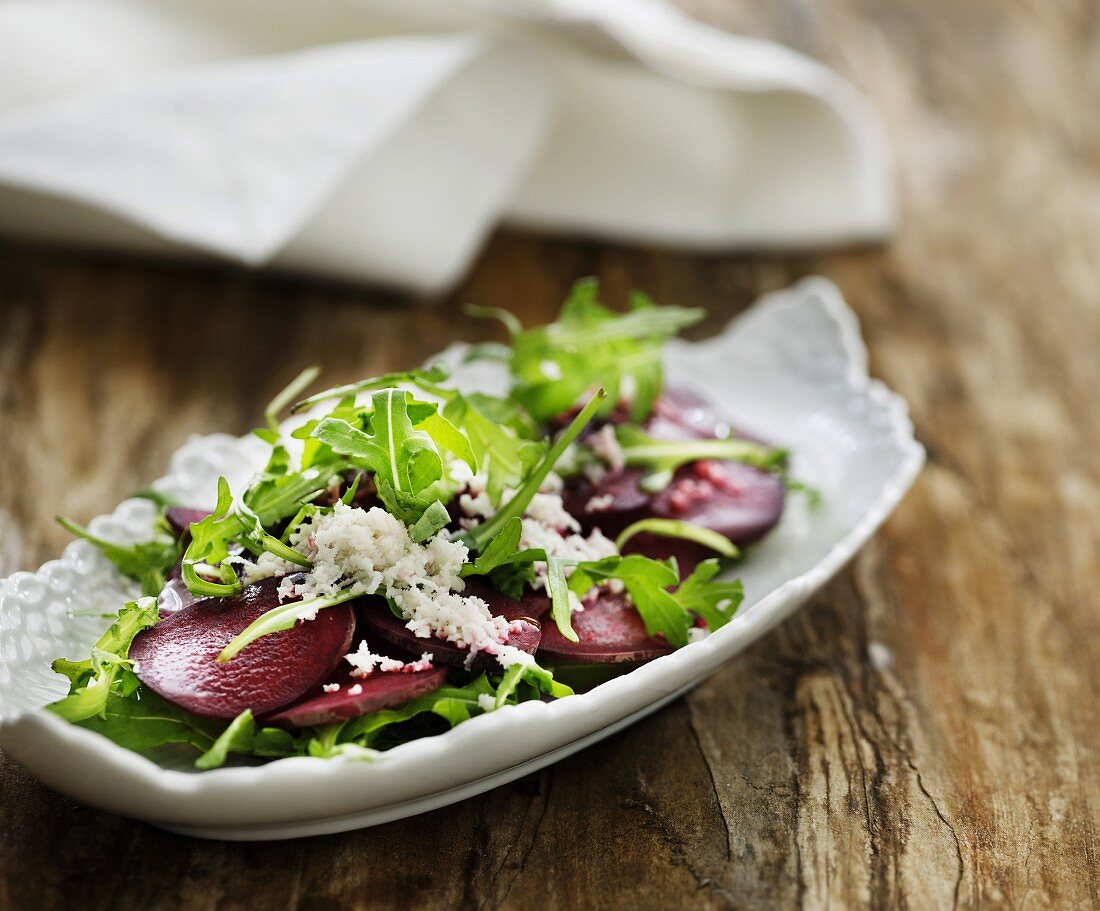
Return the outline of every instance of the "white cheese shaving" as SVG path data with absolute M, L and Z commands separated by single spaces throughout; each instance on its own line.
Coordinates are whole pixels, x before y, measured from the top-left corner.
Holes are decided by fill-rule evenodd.
M 351 586 L 364 595 L 382 594 L 395 604 L 407 620 L 407 628 L 420 638 L 437 636 L 469 650 L 472 656 L 481 651 L 494 655 L 503 666 L 534 663 L 531 655 L 504 643 L 517 626 L 505 618 L 492 615 L 483 599 L 459 594 L 466 584 L 459 574 L 468 554 L 466 546 L 440 533 L 422 544 L 412 541 L 404 524 L 381 508 L 361 509 L 338 502 L 331 513 L 315 516 L 305 522 L 291 535 L 290 544 L 311 559 L 312 570 L 285 576 L 278 592 L 282 600 L 297 596 L 306 600 L 333 596 Z M 305 607 L 301 616 L 305 619 L 315 611 Z
M 561 496 L 557 494 L 537 493 L 533 497 L 525 512 L 525 516 L 542 524 L 559 531 L 579 532 L 580 526 L 576 519 L 565 510 Z
M 614 496 L 611 494 L 592 496 L 588 501 L 585 507 L 585 512 L 590 513 L 603 512 L 609 510 L 614 502 Z
M 382 673 L 404 672 L 411 673 L 432 669 L 433 654 L 425 651 L 417 661 L 407 662 L 387 656 L 374 654 L 370 650 L 368 644 L 365 639 L 359 645 L 357 651 L 346 655 L 345 659 L 352 667 L 351 676 L 356 677 L 365 677 L 377 670 Z
M 528 506 L 525 515 L 536 517 L 560 528 L 577 529 L 576 521 L 562 506 L 560 494 L 564 487 L 564 482 L 560 475 L 550 472 Z M 466 518 L 472 520 L 482 520 L 490 518 L 496 513 L 498 507 L 493 504 L 486 490 L 487 478 L 484 471 L 459 479 L 463 487 L 459 497 L 459 508 Z M 515 496 L 515 490 L 506 487 L 501 494 L 501 506 L 507 503 Z M 471 527 L 476 522 L 467 522 L 465 527 Z
M 560 494 L 564 488 L 564 479 L 557 473 L 551 470 L 547 475 L 540 487 L 540 493 L 555 493 Z
M 250 585 L 274 576 L 282 576 L 299 568 L 269 552 L 263 552 L 254 562 L 238 554 L 231 555 L 222 562 L 241 566 L 241 577 L 244 585 Z
M 337 683 L 330 684 L 324 684 L 322 687 L 323 692 L 328 693 L 333 693 L 338 692 L 341 688 L 341 684 Z
M 597 529 L 587 536 L 581 535 L 579 523 L 565 508 L 560 493 L 553 491 L 561 489 L 562 479 L 552 474 L 553 480 L 532 498 L 523 516 L 520 549 L 543 549 L 550 555 L 572 561 L 593 561 L 619 553 L 614 543 Z M 466 491 L 459 496 L 459 506 L 466 517 L 461 523 L 468 529 L 491 517 L 497 512 L 484 489 L 485 477 L 479 474 L 467 480 Z M 545 588 L 547 566 L 543 561 L 534 564 L 535 576 L 534 588 Z M 515 493 L 506 489 L 502 496 L 502 503 L 508 502 Z M 570 598 L 575 611 L 584 609 L 578 599 Z M 566 568 L 567 576 L 572 569 Z
M 625 456 L 616 436 L 614 427 L 610 424 L 606 424 L 597 431 L 589 435 L 585 441 L 589 449 L 603 460 L 611 471 L 616 472 L 621 471 L 625 466 Z
M 496 701 L 495 696 L 488 694 L 479 694 L 477 700 L 478 706 L 482 711 L 487 712 L 495 710 L 496 706 Z

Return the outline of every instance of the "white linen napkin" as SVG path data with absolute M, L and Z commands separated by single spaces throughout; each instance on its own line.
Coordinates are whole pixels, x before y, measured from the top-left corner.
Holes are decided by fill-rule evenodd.
M 168 254 L 199 254 L 435 293 L 458 281 L 489 230 L 501 219 L 557 232 L 712 249 L 810 246 L 880 238 L 894 223 L 894 197 L 889 156 L 874 115 L 852 87 L 821 65 L 773 43 L 729 35 L 695 22 L 658 0 L 237 0 L 5 0 L 0 3 L 0 232 Z

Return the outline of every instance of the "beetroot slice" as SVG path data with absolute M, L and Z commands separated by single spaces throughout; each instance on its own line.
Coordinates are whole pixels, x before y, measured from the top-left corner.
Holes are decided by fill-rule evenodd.
M 778 523 L 784 507 L 785 493 L 782 481 L 773 474 L 738 462 L 702 461 L 683 466 L 676 474 L 672 483 L 654 497 L 650 507 L 652 515 L 689 521 L 717 531 L 737 544 L 747 544 L 759 539 Z
M 175 534 L 177 538 L 181 538 L 189 532 L 190 525 L 203 520 L 212 514 L 209 510 L 178 507 L 168 507 L 165 512 L 165 518 Z
M 572 625 L 580 640 L 574 643 L 562 636 L 555 625 L 548 624 L 544 627 L 541 640 L 536 656 L 553 663 L 588 664 L 601 664 L 625 662 L 646 662 L 674 651 L 673 647 L 663 638 L 649 636 L 641 617 L 623 595 L 602 594 L 594 603 L 585 605 L 585 610 L 572 615 Z
M 563 494 L 564 507 L 577 518 L 586 533 L 596 528 L 612 538 L 637 520 L 653 517 L 679 519 L 699 524 L 723 534 L 736 544 L 743 545 L 758 540 L 779 522 L 784 506 L 785 494 L 782 482 L 775 475 L 741 463 L 706 461 L 681 466 L 666 489 L 652 496 L 637 487 L 643 475 L 639 470 L 631 469 L 607 475 L 595 485 L 585 478 L 574 479 Z
M 129 656 L 138 662 L 137 677 L 159 695 L 197 715 L 230 720 L 247 708 L 260 716 L 297 700 L 329 678 L 349 649 L 355 629 L 355 615 L 349 603 L 322 610 L 315 620 L 297 623 L 293 628 L 260 638 L 224 665 L 215 660 L 224 647 L 260 615 L 279 604 L 277 590 L 280 579 L 269 579 L 249 587 L 233 598 L 206 598 L 188 605 L 135 637 Z
M 465 666 L 470 651 L 438 637 L 417 637 L 406 627 L 405 622 L 394 615 L 385 600 L 374 598 L 360 601 L 361 618 L 370 629 L 384 640 L 418 655 L 429 651 L 437 664 Z M 527 603 L 509 598 L 477 580 L 469 580 L 463 594 L 483 598 L 493 616 L 503 616 L 517 623 L 518 627 L 510 633 L 504 644 L 515 647 L 534 655 L 540 640 L 540 623 L 527 612 Z M 469 666 L 469 670 L 500 670 L 500 664 L 493 655 L 479 651 Z
M 577 518 L 586 534 L 596 527 L 613 538 L 636 521 L 650 517 L 678 519 L 698 524 L 723 534 L 734 543 L 742 546 L 760 539 L 778 523 L 784 507 L 785 491 L 781 480 L 771 473 L 738 462 L 702 461 L 680 466 L 667 488 L 652 496 L 638 487 L 644 473 L 637 468 L 608 473 L 595 484 L 583 476 L 570 480 L 563 494 L 564 507 Z M 645 429 L 653 436 L 665 439 L 710 438 L 731 432 L 727 424 L 696 394 L 680 389 L 669 389 L 661 396 Z M 685 574 L 700 561 L 715 554 L 704 546 L 651 535 L 640 535 L 630 541 L 625 550 L 657 558 L 676 556 Z
M 365 678 L 356 678 L 345 672 L 335 682 L 340 683 L 340 689 L 332 693 L 319 691 L 265 719 L 269 723 L 297 728 L 314 726 L 348 719 L 403 703 L 416 697 L 430 693 L 443 685 L 448 672 L 447 668 L 435 667 L 429 670 L 413 672 L 383 672 L 376 670 Z M 357 685 L 361 690 L 354 696 L 351 692 Z

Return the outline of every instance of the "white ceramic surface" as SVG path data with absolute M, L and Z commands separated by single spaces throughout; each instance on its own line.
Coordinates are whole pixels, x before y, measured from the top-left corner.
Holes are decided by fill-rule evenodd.
M 48 669 L 56 656 L 82 657 L 106 624 L 103 617 L 133 591 L 92 547 L 77 541 L 36 573 L 17 573 L 0 584 L 0 747 L 49 785 L 87 803 L 193 835 L 234 839 L 273 839 L 349 830 L 419 813 L 474 795 L 562 758 L 646 715 L 695 685 L 791 613 L 836 573 L 886 518 L 919 473 L 925 453 L 915 440 L 904 401 L 866 374 L 866 355 L 855 318 L 831 283 L 813 278 L 760 301 L 720 335 L 700 344 L 675 343 L 668 352 L 668 380 L 711 396 L 739 427 L 792 449 L 794 474 L 822 491 L 824 504 L 813 510 L 796 494 L 781 524 L 738 568 L 746 589 L 746 604 L 730 624 L 709 637 L 582 695 L 549 703 L 529 702 L 475 718 L 447 733 L 397 747 L 371 762 L 292 758 L 261 766 L 194 773 L 167 770 L 98 736 L 38 709 L 65 692 L 65 681 Z M 158 488 L 186 503 L 210 504 L 218 473 L 243 481 L 264 455 L 254 439 L 214 435 L 193 438 L 177 452 Z M 133 541 L 147 535 L 155 511 L 147 501 L 131 500 L 91 526 L 104 536 Z M 459 369 L 459 381 L 488 386 L 502 382 L 494 366 L 481 364 Z M 456 345 L 442 356 L 455 363 L 463 350 Z

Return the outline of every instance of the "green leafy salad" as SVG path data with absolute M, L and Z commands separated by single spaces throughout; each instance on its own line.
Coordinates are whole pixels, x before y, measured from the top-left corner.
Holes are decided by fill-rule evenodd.
M 58 519 L 139 584 L 142 596 L 124 606 L 85 660 L 57 659 L 52 667 L 69 680 L 70 692 L 48 710 L 164 764 L 206 768 L 294 756 L 372 758 L 377 752 L 521 702 L 564 698 L 705 637 L 730 621 L 742 599 L 741 584 L 720 572 L 780 521 L 787 488 L 785 452 L 735 432 L 704 394 L 663 384 L 663 342 L 702 317 L 702 311 L 659 305 L 636 293 L 624 312 L 604 306 L 592 279 L 577 282 L 554 323 L 526 329 L 508 312 L 481 310 L 503 323 L 509 342 L 474 346 L 468 357 L 500 360 L 512 378 L 507 396 L 458 389 L 442 365 L 388 374 L 306 396 L 318 373 L 307 369 L 271 403 L 256 434 L 269 448 L 266 463 L 241 490 L 219 480 L 212 510 L 164 501 L 152 540 L 132 546 L 106 541 L 67 519 Z

